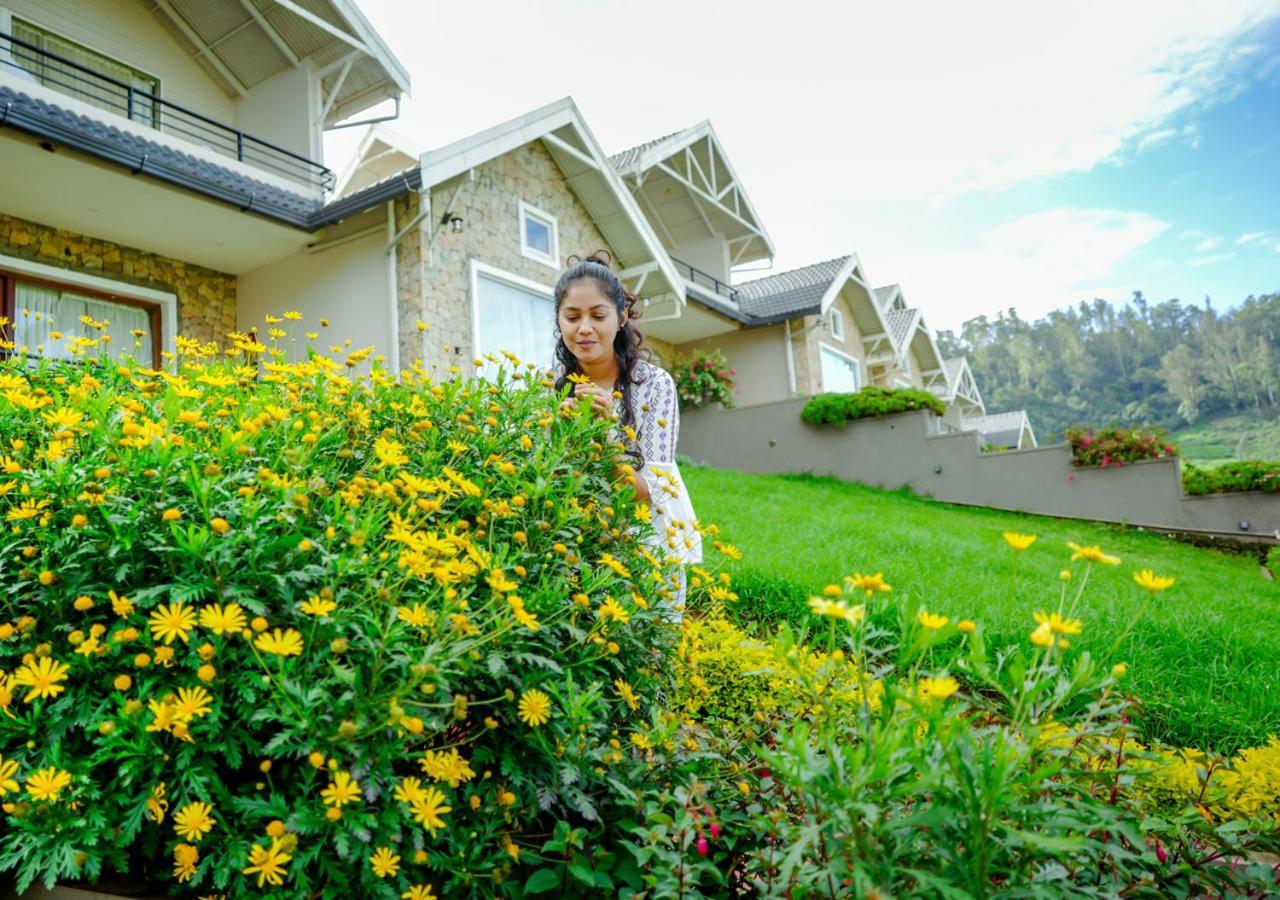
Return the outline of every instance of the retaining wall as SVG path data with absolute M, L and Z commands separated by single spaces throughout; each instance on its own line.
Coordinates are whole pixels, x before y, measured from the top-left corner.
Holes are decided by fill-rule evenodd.
M 976 432 L 937 434 L 937 417 L 925 411 L 856 421 L 842 427 L 810 427 L 799 419 L 804 400 L 790 400 L 731 410 L 691 410 L 682 415 L 679 450 L 683 455 L 719 467 L 754 473 L 811 473 L 889 489 L 904 488 L 945 502 L 1132 525 L 1158 530 L 1273 543 L 1280 541 L 1280 495 L 1255 492 L 1192 496 L 1183 493 L 1179 460 L 1174 457 L 1105 468 L 1074 468 L 1069 449 L 1063 444 L 998 453 L 982 453 Z

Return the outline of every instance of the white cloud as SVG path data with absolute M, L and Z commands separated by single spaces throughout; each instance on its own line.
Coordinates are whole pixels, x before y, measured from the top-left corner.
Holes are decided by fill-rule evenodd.
M 1119 210 L 1055 208 L 1020 217 L 978 235 L 967 247 L 939 252 L 888 257 L 872 271 L 910 272 L 910 279 L 903 278 L 904 295 L 912 305 L 923 305 L 927 319 L 934 328 L 956 328 L 966 319 L 1015 306 L 1023 317 L 1037 318 L 1052 309 L 1100 296 L 1122 301 L 1143 285 L 1121 286 L 1118 282 L 1120 266 L 1166 231 L 1169 224 L 1145 213 Z
M 1214 249 L 1221 244 L 1222 238 L 1214 236 L 1203 239 L 1197 243 L 1195 248 L 1197 252 L 1206 252 Z
M 1241 246 L 1251 246 L 1274 251 L 1280 254 L 1280 234 L 1269 231 L 1245 233 L 1237 239 L 1236 243 Z

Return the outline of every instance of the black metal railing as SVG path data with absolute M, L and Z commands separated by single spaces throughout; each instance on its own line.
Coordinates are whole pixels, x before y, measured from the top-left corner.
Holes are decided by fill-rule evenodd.
M 36 83 L 167 134 L 180 137 L 228 157 L 303 184 L 327 191 L 333 187 L 334 175 L 330 169 L 314 161 L 193 111 L 0 31 L 0 71 L 17 71 Z
M 729 285 L 720 281 L 713 276 L 696 268 L 689 264 L 678 259 L 672 258 L 673 263 L 679 273 L 691 283 L 708 288 L 714 292 L 730 300 L 736 304 L 738 300 L 738 292 Z

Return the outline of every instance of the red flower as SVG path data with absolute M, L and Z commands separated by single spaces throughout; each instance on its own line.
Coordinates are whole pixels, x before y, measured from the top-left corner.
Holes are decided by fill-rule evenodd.
M 710 832 L 713 839 L 717 839 L 721 833 L 721 827 L 719 823 L 712 823 L 710 827 Z
M 709 848 L 709 842 L 705 836 L 700 836 L 697 841 L 696 848 L 698 855 L 704 857 L 707 855 Z

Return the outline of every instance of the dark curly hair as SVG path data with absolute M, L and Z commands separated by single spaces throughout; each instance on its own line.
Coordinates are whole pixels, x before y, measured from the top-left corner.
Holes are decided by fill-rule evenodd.
M 556 330 L 555 360 L 559 373 L 554 385 L 558 393 L 568 384 L 568 376 L 582 372 L 578 360 L 566 344 L 558 326 L 558 314 L 565 295 L 573 285 L 587 278 L 595 281 L 603 294 L 612 301 L 618 315 L 620 326 L 612 344 L 619 372 L 616 389 L 622 392 L 622 425 L 634 427 L 635 423 L 631 405 L 632 385 L 644 382 L 638 364 L 647 357 L 643 335 L 633 323 L 642 314 L 636 308 L 636 297 L 626 289 L 611 267 L 612 259 L 608 251 L 598 250 L 584 258 L 572 255 L 565 261 L 568 267 L 557 280 L 554 290 Z

